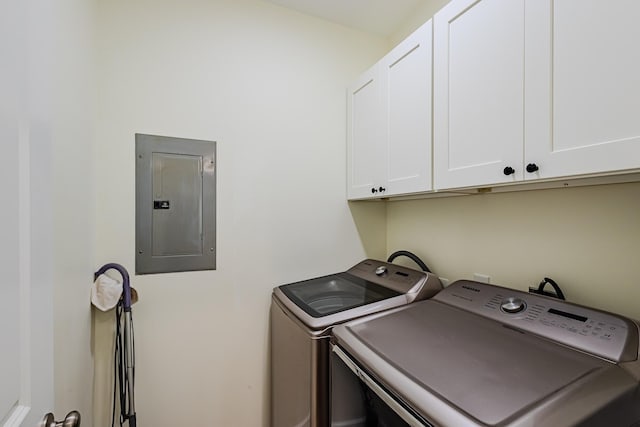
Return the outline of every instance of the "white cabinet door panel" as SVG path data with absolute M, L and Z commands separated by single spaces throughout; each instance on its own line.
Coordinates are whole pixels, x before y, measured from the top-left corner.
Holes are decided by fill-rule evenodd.
M 387 140 L 385 157 L 386 161 L 386 195 L 391 195 L 431 190 L 431 155 L 432 49 L 432 24 L 430 20 L 400 44 L 381 61 L 382 73 L 382 88 Z
M 383 132 L 380 95 L 380 85 L 377 67 L 373 67 L 365 73 L 349 88 L 348 97 L 348 134 L 347 138 L 348 186 L 348 199 L 368 197 L 372 195 L 371 190 L 377 184 L 382 182 L 380 168 L 383 151 Z
M 524 0 L 454 0 L 442 9 L 434 18 L 434 120 L 435 188 L 447 188 L 510 182 L 522 178 L 522 161 L 524 130 Z M 514 168 L 515 173 L 506 176 L 503 171 L 506 166 Z
M 525 163 L 536 163 L 540 168 L 539 173 L 524 178 L 540 178 L 575 175 L 630 169 L 640 167 L 640 66 L 640 50 L 637 45 L 640 40 L 640 3 L 636 0 L 614 0 L 605 2 L 598 0 L 547 0 L 528 3 L 527 18 L 528 37 L 527 76 L 527 121 Z

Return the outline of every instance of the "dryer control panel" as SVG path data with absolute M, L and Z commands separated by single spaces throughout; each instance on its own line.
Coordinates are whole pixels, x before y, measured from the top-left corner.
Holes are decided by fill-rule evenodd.
M 614 362 L 632 361 L 638 359 L 638 325 L 625 317 L 547 297 L 527 293 L 507 288 L 471 281 L 461 280 L 452 284 L 435 296 L 434 300 L 498 321 L 506 325 L 535 334 Z

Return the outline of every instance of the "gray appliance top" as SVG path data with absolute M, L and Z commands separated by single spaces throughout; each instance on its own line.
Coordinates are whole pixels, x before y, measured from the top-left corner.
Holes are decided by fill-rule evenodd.
M 434 298 L 441 302 L 534 334 L 606 359 L 617 362 L 636 360 L 638 351 L 638 329 L 635 323 L 621 316 L 547 297 L 518 291 L 512 289 L 464 280 L 455 282 Z
M 355 318 L 407 304 L 413 301 L 431 297 L 443 288 L 439 279 L 432 274 L 377 260 L 367 259 L 357 264 L 345 272 L 275 287 L 272 295 L 309 329 L 319 331 Z
M 638 381 L 621 369 L 616 362 L 638 363 L 638 328 L 635 323 L 622 317 L 548 298 L 470 281 L 458 281 L 431 299 L 392 311 L 362 318 L 334 328 L 334 341 L 361 363 L 366 370 L 427 419 L 446 425 L 527 425 L 560 425 L 567 422 L 572 402 L 580 397 L 582 414 L 590 412 L 581 405 L 600 407 L 612 397 L 627 393 L 636 394 L 635 403 L 638 412 Z M 549 415 L 554 403 L 564 408 L 564 414 Z M 596 388 L 605 386 L 606 393 Z

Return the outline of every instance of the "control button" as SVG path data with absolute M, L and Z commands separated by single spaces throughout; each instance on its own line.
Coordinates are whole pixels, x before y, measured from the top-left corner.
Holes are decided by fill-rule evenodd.
M 502 301 L 501 306 L 501 310 L 505 312 L 510 314 L 514 314 L 523 311 L 526 307 L 526 303 L 521 299 L 513 297 L 510 297 Z
M 386 274 L 387 272 L 387 267 L 385 266 L 380 266 L 376 268 L 375 273 L 378 276 L 382 276 Z

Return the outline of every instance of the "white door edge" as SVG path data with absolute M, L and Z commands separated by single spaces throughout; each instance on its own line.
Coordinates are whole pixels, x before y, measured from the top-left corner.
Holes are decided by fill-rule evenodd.
M 20 399 L 18 407 L 24 410 L 23 419 L 29 413 L 31 402 L 31 306 L 31 226 L 32 221 L 31 202 L 31 147 L 29 125 L 26 120 L 21 120 L 19 124 L 19 185 L 19 276 L 20 298 L 20 383 Z
M 3 425 L 3 427 L 20 427 L 23 421 L 30 412 L 31 408 L 27 406 L 17 405 L 12 409 L 11 414 L 8 418 Z

